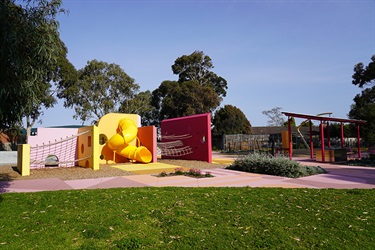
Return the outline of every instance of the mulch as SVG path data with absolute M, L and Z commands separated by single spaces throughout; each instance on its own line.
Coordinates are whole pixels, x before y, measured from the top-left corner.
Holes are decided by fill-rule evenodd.
M 37 179 L 54 178 L 58 178 L 62 180 L 89 179 L 94 178 L 98 178 L 118 176 L 122 176 L 135 175 L 135 173 L 126 171 L 113 167 L 109 165 L 101 165 L 99 170 L 95 171 L 89 168 L 77 167 L 51 167 L 36 169 L 31 169 L 31 174 L 28 176 L 21 176 L 18 171 L 16 167 L 11 165 L 5 166 L 0 166 L 0 181 L 23 180 Z M 195 161 L 163 159 L 158 159 L 158 162 L 187 168 L 201 169 L 224 168 L 229 164 L 214 164 L 206 162 L 199 161 Z M 131 164 L 130 162 L 125 164 Z

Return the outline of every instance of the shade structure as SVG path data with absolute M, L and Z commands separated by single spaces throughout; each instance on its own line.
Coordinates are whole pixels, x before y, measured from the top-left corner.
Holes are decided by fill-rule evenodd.
M 343 125 L 345 123 L 352 123 L 357 125 L 357 140 L 358 154 L 358 158 L 361 158 L 360 137 L 360 125 L 366 124 L 366 121 L 362 120 L 349 119 L 332 117 L 327 117 L 316 115 L 303 114 L 299 113 L 285 112 L 281 112 L 288 117 L 288 129 L 289 133 L 288 138 L 291 138 L 291 124 L 290 120 L 292 117 L 305 119 L 310 121 L 315 120 L 320 121 L 320 132 L 321 142 L 322 158 L 322 162 L 325 162 L 325 151 L 324 153 L 325 145 L 324 136 L 323 122 L 334 122 L 341 123 L 341 147 L 345 147 L 343 142 L 344 140 Z M 292 143 L 289 143 L 289 157 L 292 158 L 293 152 Z M 310 142 L 311 146 L 310 151 L 310 155 L 313 159 L 313 149 L 311 141 Z M 328 144 L 330 147 L 329 133 L 328 131 Z M 310 128 L 310 138 L 312 137 L 312 133 Z M 311 127 L 311 122 L 310 125 Z

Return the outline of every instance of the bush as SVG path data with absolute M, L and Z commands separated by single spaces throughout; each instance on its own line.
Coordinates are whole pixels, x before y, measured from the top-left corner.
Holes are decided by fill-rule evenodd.
M 297 178 L 316 174 L 327 173 L 324 169 L 318 166 L 305 166 L 295 161 L 293 161 L 288 158 L 283 156 L 271 157 L 266 155 L 256 154 L 252 154 L 239 159 L 238 159 L 231 165 L 226 168 L 228 169 L 235 170 L 254 173 L 273 175 L 286 177 L 293 178 Z
M 196 169 L 192 168 L 187 172 L 185 172 L 183 168 L 176 168 L 174 173 L 169 173 L 169 174 L 164 171 L 159 174 L 158 177 L 162 177 L 171 176 L 181 175 L 193 177 L 198 178 L 211 177 L 215 177 L 209 172 L 207 172 L 204 174 L 203 175 L 200 169 Z

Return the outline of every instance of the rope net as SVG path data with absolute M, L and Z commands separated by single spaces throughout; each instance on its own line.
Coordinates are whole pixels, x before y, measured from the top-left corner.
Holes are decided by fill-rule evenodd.
M 78 161 L 85 160 L 90 158 L 93 156 L 88 156 L 83 158 L 77 159 L 78 157 L 77 149 L 78 139 L 79 136 L 86 134 L 93 130 L 89 130 L 77 134 L 70 137 L 62 138 L 58 141 L 50 142 L 50 140 L 48 144 L 37 145 L 30 148 L 30 168 L 43 168 L 51 166 L 58 167 L 72 167 L 76 166 Z
M 161 150 L 161 155 L 177 157 L 175 156 L 182 156 L 187 155 L 193 153 L 192 148 L 189 146 L 184 146 L 184 144 L 181 139 L 186 139 L 192 137 L 189 133 L 184 135 L 177 135 L 163 136 L 162 139 L 172 140 L 176 140 L 174 141 L 166 142 L 162 142 L 158 143 L 158 148 L 162 149 Z

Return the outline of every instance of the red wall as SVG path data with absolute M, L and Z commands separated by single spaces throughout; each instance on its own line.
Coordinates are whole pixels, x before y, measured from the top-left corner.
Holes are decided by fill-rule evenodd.
M 161 123 L 162 147 L 162 159 L 178 159 L 193 160 L 206 161 L 210 163 L 212 162 L 212 152 L 211 129 L 211 123 L 210 112 L 205 114 L 202 114 L 177 118 L 163 120 Z M 164 148 L 171 144 L 176 146 L 170 148 Z

